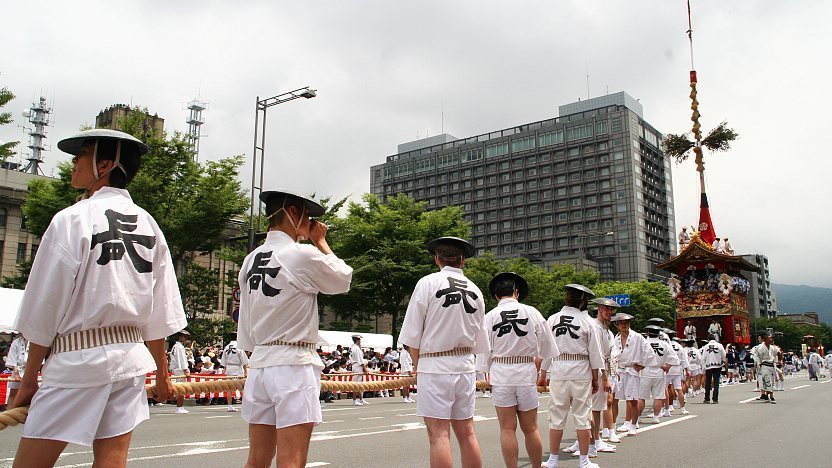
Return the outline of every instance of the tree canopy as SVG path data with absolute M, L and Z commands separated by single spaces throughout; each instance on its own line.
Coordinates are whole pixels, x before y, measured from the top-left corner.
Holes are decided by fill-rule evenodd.
M 365 195 L 362 203 L 350 203 L 345 218 L 330 218 L 331 227 L 329 238 L 333 251 L 354 269 L 351 290 L 348 294 L 321 298 L 321 304 L 331 306 L 340 318 L 350 321 L 367 322 L 377 316 L 390 315 L 393 320 L 392 333 L 395 337 L 406 306 L 406 300 L 420 278 L 437 269 L 432 257 L 426 250 L 426 243 L 431 239 L 442 236 L 468 237 L 471 227 L 463 221 L 461 208 L 455 206 L 433 211 L 426 211 L 426 205 L 401 194 L 384 204 L 374 195 Z
M 0 142 L 0 162 L 5 162 L 8 157 L 15 154 L 14 149 L 20 142 L 15 141 L 13 142 L 5 142 L 7 143 Z M 0 90 L 0 108 L 3 107 L 16 97 L 7 87 L 2 87 Z M 9 124 L 13 121 L 11 112 L 0 112 L 0 126 Z

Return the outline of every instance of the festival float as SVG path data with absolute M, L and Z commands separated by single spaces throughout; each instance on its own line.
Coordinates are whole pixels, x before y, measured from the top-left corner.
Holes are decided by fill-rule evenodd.
M 682 232 L 679 237 L 680 251 L 678 255 L 656 266 L 672 274 L 668 284 L 676 309 L 676 327 L 678 336 L 685 336 L 684 329 L 689 321 L 696 329 L 697 339 L 707 338 L 709 327 L 715 322 L 719 324 L 721 341 L 731 343 L 750 344 L 748 305 L 746 299 L 750 283 L 743 275 L 744 271 L 755 272 L 758 267 L 739 256 L 734 256 L 731 247 L 719 243 L 711 217 L 706 189 L 703 147 L 712 152 L 726 151 L 738 136 L 724 121 L 703 138 L 700 117 L 697 87 L 697 74 L 693 64 L 692 24 L 690 18 L 690 3 L 688 2 L 689 28 L 686 32 L 690 42 L 691 55 L 690 88 L 692 132 L 693 141 L 685 134 L 678 135 L 668 134 L 663 143 L 665 154 L 675 159 L 678 164 L 685 161 L 692 152 L 695 156 L 696 169 L 699 174 L 700 196 L 700 213 L 698 229 L 691 229 L 691 233 Z

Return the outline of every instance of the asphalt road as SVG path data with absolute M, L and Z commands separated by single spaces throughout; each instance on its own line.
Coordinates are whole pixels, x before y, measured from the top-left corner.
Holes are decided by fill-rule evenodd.
M 639 436 L 623 438 L 617 453 L 601 455 L 593 460 L 602 467 L 619 466 L 730 467 L 747 466 L 770 467 L 832 467 L 832 457 L 827 449 L 829 429 L 826 423 L 832 420 L 832 385 L 829 381 L 809 382 L 805 372 L 786 381 L 786 391 L 776 393 L 778 405 L 753 401 L 753 383 L 721 387 L 720 405 L 705 405 L 699 395 L 687 408 L 694 414 L 661 419 L 662 423 L 655 426 L 643 419 Z M 353 407 L 351 401 L 344 400 L 324 406 L 324 423 L 315 429 L 307 466 L 352 467 L 428 467 L 428 445 L 425 430 L 415 414 L 415 404 L 407 404 L 397 398 L 371 399 L 371 406 Z M 135 432 L 128 462 L 129 467 L 199 466 L 204 468 L 243 466 L 247 454 L 247 428 L 239 413 L 227 413 L 224 406 L 192 407 L 189 415 L 175 415 L 173 406 L 151 407 L 152 419 L 140 425 Z M 475 422 L 486 468 L 503 466 L 499 445 L 499 431 L 494 409 L 489 399 L 478 399 Z M 0 432 L 0 467 L 11 464 L 22 429 L 18 426 Z M 67 467 L 91 467 L 92 455 L 90 448 L 70 445 L 56 466 Z M 539 424 L 546 448 L 547 424 L 545 410 L 549 397 L 544 395 L 541 399 Z M 578 460 L 563 453 L 560 467 L 578 467 Z M 574 430 L 567 427 L 563 447 L 575 440 Z M 521 467 L 529 464 L 521 447 Z

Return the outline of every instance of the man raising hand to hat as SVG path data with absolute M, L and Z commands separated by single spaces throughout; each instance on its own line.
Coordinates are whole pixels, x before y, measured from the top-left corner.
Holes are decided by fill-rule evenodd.
M 134 203 L 125 188 L 138 171 L 141 156 L 149 151 L 146 145 L 128 134 L 112 130 L 86 130 L 57 144 L 59 149 L 73 155 L 72 186 L 85 191 L 83 200 L 55 214 L 43 237 L 28 282 L 15 327 L 31 342 L 26 371 L 13 407 L 31 405 L 14 466 L 53 466 L 68 442 L 93 446 L 95 466 L 124 466 L 134 427 L 149 417 L 144 375 L 156 369 L 156 399 L 164 402 L 171 394 L 164 337 L 185 328 L 186 320 L 167 243 L 154 218 Z M 37 378 L 43 364 L 43 383 L 38 389 Z
M 309 219 L 325 214 L 323 207 L 312 199 L 285 191 L 264 191 L 259 198 L 266 204 L 269 221 L 269 229 L 264 243 L 249 254 L 242 264 L 238 280 L 241 292 L 241 299 L 237 339 L 238 349 L 251 352 L 249 370 L 243 394 L 242 416 L 249 424 L 250 448 L 246 467 L 269 467 L 276 454 L 278 467 L 304 467 L 313 426 L 322 423 L 320 400 L 320 375 L 324 365 L 316 351 L 319 325 L 317 295 L 346 293 L 349 289 L 353 270 L 332 252 L 325 238 L 327 229 L 323 223 Z M 301 239 L 309 239 L 313 245 L 298 244 Z
M 430 445 L 430 465 L 434 468 L 452 467 L 453 463 L 450 441 L 450 431 L 452 427 L 459 443 L 462 466 L 466 468 L 482 467 L 482 457 L 474 429 L 473 419 L 475 407 L 475 354 L 488 352 L 488 339 L 483 325 L 485 309 L 482 293 L 474 283 L 465 277 L 462 270 L 466 259 L 475 255 L 475 249 L 468 241 L 454 237 L 442 237 L 429 242 L 427 247 L 440 271 L 428 275 L 419 280 L 410 299 L 398 341 L 409 347 L 412 352 L 414 373 L 418 375 L 419 397 L 417 401 L 417 415 L 423 417 L 427 428 Z

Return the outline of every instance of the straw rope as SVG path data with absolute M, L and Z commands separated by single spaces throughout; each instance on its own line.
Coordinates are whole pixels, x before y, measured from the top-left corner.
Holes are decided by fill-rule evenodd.
M 207 381 L 172 383 L 172 389 L 174 396 L 182 396 L 190 394 L 195 394 L 219 392 L 230 392 L 243 390 L 245 383 L 245 377 L 228 377 Z M 389 390 L 416 384 L 416 376 L 380 381 L 362 382 L 321 380 L 321 391 L 357 392 Z M 25 423 L 28 412 L 28 407 L 19 407 L 0 413 L 0 431 L 7 427 Z M 485 381 L 477 381 L 476 386 L 477 390 L 491 389 L 491 384 Z M 147 397 L 155 397 L 155 385 L 147 385 Z M 543 393 L 548 392 L 548 387 L 538 387 L 538 391 Z

